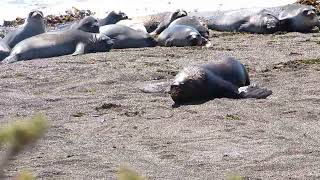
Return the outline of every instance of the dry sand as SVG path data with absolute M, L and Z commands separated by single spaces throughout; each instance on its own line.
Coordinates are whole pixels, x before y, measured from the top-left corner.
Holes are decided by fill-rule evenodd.
M 253 179 L 320 179 L 320 60 L 294 61 L 299 60 L 320 59 L 320 33 L 309 34 L 293 33 L 273 35 L 262 35 L 223 33 L 214 32 L 211 40 L 214 46 L 210 48 L 193 47 L 175 48 L 165 48 L 161 47 L 137 49 L 116 50 L 106 53 L 98 53 L 74 57 L 66 56 L 49 59 L 35 60 L 0 66 L 0 123 L 3 125 L 13 119 L 29 116 L 38 111 L 47 114 L 51 126 L 47 134 L 32 151 L 26 151 L 13 160 L 5 172 L 10 178 L 22 169 L 30 169 L 39 179 L 115 179 L 119 165 L 126 165 L 150 179 L 225 179 L 232 175 L 239 175 Z M 167 94 L 144 94 L 138 88 L 151 80 L 170 80 L 182 67 L 192 64 L 199 64 L 214 60 L 225 55 L 237 57 L 249 70 L 251 81 L 272 90 L 273 94 L 269 98 L 260 100 L 250 99 L 236 100 L 223 98 L 209 101 L 202 104 L 182 106 L 172 109 L 173 102 Z

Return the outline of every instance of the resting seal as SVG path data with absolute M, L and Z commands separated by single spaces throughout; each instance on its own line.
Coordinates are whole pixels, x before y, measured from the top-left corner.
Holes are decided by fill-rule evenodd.
M 256 13 L 251 13 L 251 11 L 247 12 L 243 12 L 247 10 L 241 9 L 243 10 L 236 10 L 225 12 L 217 13 L 217 15 L 211 17 L 209 21 L 208 22 L 208 28 L 213 30 L 224 31 L 235 31 L 242 32 L 259 33 L 264 34 L 273 33 L 279 30 L 280 20 L 269 11 L 265 10 L 262 10 Z
M 23 40 L 28 38 L 45 32 L 45 26 L 43 17 L 43 13 L 40 11 L 31 11 L 28 16 L 25 23 L 17 29 L 7 34 L 2 41 L 7 44 L 10 48 L 12 48 L 18 43 Z
M 129 27 L 123 25 L 117 24 L 111 24 L 113 25 L 108 25 L 100 27 L 100 33 L 105 35 L 113 39 L 114 43 L 113 48 L 117 49 L 122 48 L 135 48 L 148 47 L 152 47 L 156 46 L 157 43 L 148 33 L 134 30 Z
M 120 12 L 110 11 L 112 12 L 108 12 L 106 17 L 102 19 L 99 19 L 98 21 L 100 26 L 108 25 L 111 24 L 115 24 L 120 21 L 123 20 L 128 19 L 128 17 L 125 13 L 118 11 Z
M 11 48 L 10 50 L 10 47 L 8 45 L 1 41 L 0 42 L 0 61 L 1 61 L 7 57 L 8 56 L 9 56 Z
M 95 33 L 99 33 L 99 24 L 97 19 L 91 16 L 87 16 L 80 20 L 81 21 L 76 22 L 70 26 L 70 29 L 81 30 L 85 32 Z
M 174 20 L 180 17 L 186 16 L 187 15 L 186 11 L 179 9 L 177 10 L 173 12 L 166 12 L 150 15 L 133 18 L 133 20 L 137 22 L 141 22 L 146 28 L 148 33 L 155 31 L 157 28 L 160 33 L 166 27 Z
M 147 31 L 144 25 L 143 24 L 143 23 L 135 21 L 136 20 L 129 19 L 125 19 L 127 20 L 122 20 L 116 23 L 116 24 L 123 25 L 124 25 L 138 31 L 147 33 Z
M 208 40 L 201 36 L 199 32 L 195 29 L 189 26 L 181 25 L 177 25 L 166 28 L 158 37 L 157 40 L 159 45 L 162 46 L 168 46 L 166 47 L 173 46 L 181 47 L 186 46 L 199 46 L 204 45 L 209 42 L 208 41 Z
M 297 4 L 292 4 L 288 5 L 272 9 L 277 13 L 278 13 L 278 17 L 282 24 L 282 30 L 292 32 L 312 32 L 312 31 L 315 27 L 320 25 L 319 19 L 316 12 L 316 9 L 312 6 Z
M 238 99 L 243 98 L 265 98 L 272 94 L 272 91 L 254 85 L 250 85 L 250 80 L 247 72 L 244 66 L 236 59 L 231 57 L 221 59 L 223 60 L 219 62 L 210 62 L 210 63 L 198 66 L 190 66 L 185 68 L 176 75 L 173 81 L 170 85 L 169 92 L 171 97 L 176 104 L 183 104 L 196 101 L 209 100 L 215 98 L 222 98 L 222 97 Z M 159 92 L 165 90 L 163 82 L 159 85 L 147 86 L 141 90 L 144 92 Z
M 10 54 L 7 58 L 2 61 L 2 63 L 10 63 L 23 60 L 29 60 L 39 58 L 47 58 L 65 55 L 71 54 L 74 55 L 78 55 L 88 53 L 101 52 L 105 52 L 110 50 L 114 42 L 108 37 L 102 34 L 90 33 L 79 30 L 70 29 L 70 30 L 59 31 L 55 32 L 49 32 L 37 35 L 20 42 L 13 48 Z
M 209 38 L 209 29 L 208 29 L 206 24 L 201 22 L 200 21 L 199 19 L 195 17 L 185 16 L 180 18 L 179 18 L 170 23 L 169 27 L 176 25 L 184 25 L 189 26 L 194 28 L 205 38 Z
M 182 10 L 179 9 L 174 12 L 165 16 L 162 21 L 157 27 L 151 34 L 152 35 L 157 35 L 159 34 L 170 25 L 170 23 L 177 19 L 179 19 L 179 18 L 187 16 L 187 12 L 183 10 Z

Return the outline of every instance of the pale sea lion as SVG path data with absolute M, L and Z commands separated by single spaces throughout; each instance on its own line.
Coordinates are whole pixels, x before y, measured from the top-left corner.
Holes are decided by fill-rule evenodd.
M 136 20 L 129 19 L 125 19 L 127 20 L 122 20 L 116 23 L 116 24 L 123 25 L 124 25 L 138 31 L 147 33 L 147 30 L 143 24 L 143 23 L 135 21 Z
M 87 53 L 102 52 L 106 52 L 110 50 L 114 42 L 108 37 L 102 34 L 90 33 L 79 30 L 70 29 L 68 30 L 53 32 L 49 32 L 37 35 L 20 42 L 11 50 L 10 56 L 3 60 L 2 63 L 10 63 L 18 61 L 35 59 L 40 58 L 47 58 L 65 55 L 71 54 L 74 55 L 78 55 Z
M 236 99 L 245 98 L 255 98 L 259 99 L 269 97 L 272 93 L 272 91 L 264 88 L 261 88 L 255 85 L 250 85 L 250 81 L 248 73 L 243 65 L 237 59 L 230 57 L 226 57 L 217 62 L 215 61 L 203 65 L 186 67 L 176 75 L 173 81 L 169 84 L 170 88 L 164 88 L 166 83 L 161 83 L 152 85 L 148 85 L 141 89 L 144 92 L 151 93 L 162 92 L 168 89 L 170 95 L 175 104 L 183 104 L 216 98 L 232 98 Z
M 28 16 L 24 24 L 13 31 L 7 34 L 2 41 L 7 44 L 10 48 L 12 48 L 21 41 L 28 38 L 45 32 L 45 26 L 43 17 L 43 13 L 40 11 L 31 11 Z
M 105 35 L 109 37 L 114 40 L 114 44 L 113 48 L 117 49 L 120 48 L 135 48 L 148 47 L 152 47 L 156 46 L 157 43 L 148 33 L 135 30 L 129 27 L 123 25 L 117 24 L 111 24 L 113 25 L 108 25 L 100 27 L 100 33 Z

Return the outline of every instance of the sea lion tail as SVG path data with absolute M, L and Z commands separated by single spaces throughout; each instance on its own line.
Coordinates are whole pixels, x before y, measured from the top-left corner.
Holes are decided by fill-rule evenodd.
M 264 99 L 271 95 L 273 93 L 272 91 L 265 88 L 260 87 L 254 84 L 248 86 L 240 87 L 238 90 L 242 98 L 251 98 L 260 99 Z

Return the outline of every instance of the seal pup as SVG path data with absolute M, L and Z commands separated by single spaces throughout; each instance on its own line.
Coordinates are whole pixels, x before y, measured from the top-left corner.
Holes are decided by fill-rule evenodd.
M 248 73 L 243 65 L 239 61 L 232 57 L 225 57 L 220 61 L 216 62 L 216 61 L 201 65 L 188 66 L 177 74 L 172 82 L 168 84 L 169 88 L 163 88 L 165 87 L 164 83 L 148 85 L 140 89 L 147 93 L 163 92 L 168 89 L 169 94 L 176 105 L 189 103 L 217 98 L 231 98 L 235 99 L 246 98 L 255 98 L 259 99 L 269 97 L 272 93 L 272 91 L 264 88 L 261 88 L 256 85 L 250 85 L 250 81 Z
M 128 19 L 128 17 L 124 12 L 118 11 L 120 12 L 110 11 L 112 12 L 107 12 L 107 16 L 106 17 L 102 19 L 98 19 L 99 26 L 102 26 L 111 24 L 115 24 L 120 21 L 123 20 Z
M 45 26 L 43 17 L 43 13 L 41 11 L 35 10 L 36 11 L 31 11 L 28 15 L 24 24 L 13 31 L 9 33 L 4 37 L 2 41 L 7 44 L 10 48 L 12 48 L 21 41 L 28 38 L 45 32 Z
M 264 9 L 256 13 L 251 14 L 250 12 L 242 12 L 247 10 L 234 10 L 218 14 L 215 16 L 211 17 L 209 21 L 208 22 L 208 28 L 213 30 L 224 31 L 229 31 L 246 32 L 264 34 L 268 34 L 273 33 L 278 31 L 280 27 L 280 22 L 278 18 L 269 11 Z
M 158 35 L 159 34 L 170 25 L 170 23 L 177 19 L 179 19 L 179 18 L 187 16 L 187 12 L 183 10 L 179 9 L 170 14 L 164 17 L 163 19 L 154 31 L 149 34 L 153 36 L 156 35 Z
M 7 44 L 1 41 L 0 42 L 0 61 L 1 61 L 7 57 L 8 56 L 9 56 L 11 48 L 10 50 L 10 48 Z
M 113 39 L 114 43 L 113 48 L 117 49 L 122 48 L 135 48 L 148 47 L 152 47 L 156 46 L 157 43 L 148 33 L 135 30 L 129 27 L 123 25 L 117 24 L 111 24 L 113 25 L 108 25 L 100 27 L 100 33 L 105 35 Z
M 197 18 L 195 17 L 185 16 L 180 18 L 179 18 L 170 23 L 169 27 L 176 25 L 184 25 L 189 26 L 194 28 L 205 38 L 209 38 L 209 30 L 206 24 L 202 22 Z
M 10 54 L 7 58 L 2 61 L 2 63 L 12 63 L 17 61 L 28 60 L 39 58 L 47 58 L 65 55 L 71 54 L 74 55 L 79 55 L 88 53 L 101 52 L 106 52 L 110 50 L 114 42 L 108 37 L 102 34 L 85 32 L 80 30 L 71 29 L 69 30 L 60 31 L 54 32 L 49 32 L 37 35 L 20 42 L 13 48 Z
M 181 47 L 188 46 L 200 46 L 204 45 L 209 44 L 209 41 L 203 37 L 201 35 L 197 30 L 189 26 L 181 25 L 177 25 L 166 28 L 157 38 L 157 41 L 160 46 L 164 46 L 168 47 L 173 46 Z
M 187 15 L 187 12 L 183 10 L 179 9 L 175 10 L 177 11 L 171 12 L 166 12 L 155 14 L 144 16 L 136 17 L 131 20 L 142 23 L 146 28 L 148 33 L 150 33 L 154 31 L 158 28 L 163 30 L 162 28 L 165 26 L 170 24 L 170 22 L 171 22 L 177 18 L 182 17 Z M 168 22 L 169 20 L 169 24 Z M 163 25 L 160 25 L 161 24 Z

